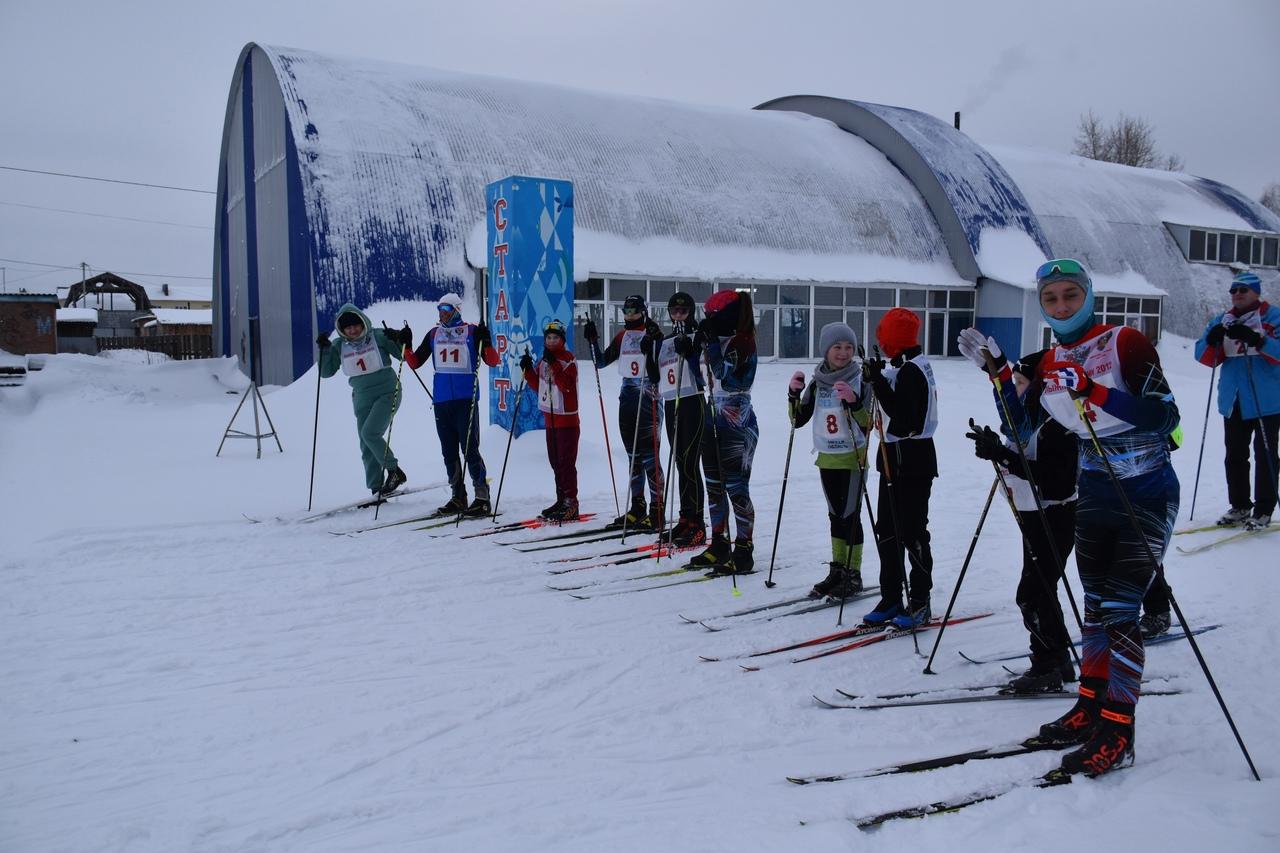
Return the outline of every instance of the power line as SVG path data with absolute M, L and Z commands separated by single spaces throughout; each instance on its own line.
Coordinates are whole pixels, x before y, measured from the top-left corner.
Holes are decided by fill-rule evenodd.
M 89 176 L 51 171 L 40 170 L 0 165 L 0 170 L 4 170 L 61 177 L 136 186 L 205 194 L 217 194 L 213 191 L 199 189 L 124 180 Z
M 202 230 L 212 230 L 212 226 L 205 226 L 167 221 L 128 217 L 74 210 L 49 207 L 19 203 L 0 201 L 0 205 L 86 216 L 142 223 L 167 225 Z
M 101 271 L 110 271 L 120 275 L 131 275 L 148 277 L 210 281 L 212 277 L 208 275 L 201 276 L 155 273 L 114 269 Z M 14 263 L 39 267 L 47 267 L 53 270 L 79 270 L 81 265 L 65 266 L 8 258 L 0 258 L 0 262 Z M 88 269 L 96 269 L 90 265 Z

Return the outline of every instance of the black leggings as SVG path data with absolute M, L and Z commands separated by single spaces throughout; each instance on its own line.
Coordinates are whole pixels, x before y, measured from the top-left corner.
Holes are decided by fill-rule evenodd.
M 679 502 L 679 516 L 702 526 L 705 492 L 701 468 L 701 445 L 705 419 L 706 399 L 700 393 L 665 402 L 666 430 L 669 442 L 674 448 L 674 466 L 678 474 Z

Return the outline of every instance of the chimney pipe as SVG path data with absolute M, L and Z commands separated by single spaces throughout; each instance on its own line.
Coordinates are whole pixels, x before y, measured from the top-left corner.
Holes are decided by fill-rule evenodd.
M 960 130 L 961 115 L 960 111 L 955 111 L 954 116 L 954 126 L 956 130 Z

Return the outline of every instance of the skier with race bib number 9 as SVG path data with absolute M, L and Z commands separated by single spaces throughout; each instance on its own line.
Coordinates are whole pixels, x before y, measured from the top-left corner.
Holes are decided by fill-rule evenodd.
M 347 377 L 350 386 L 367 486 L 375 496 L 390 494 L 406 482 L 407 478 L 383 437 L 401 400 L 401 387 L 395 370 L 390 367 L 392 358 L 402 359 L 407 340 L 411 340 L 411 330 L 406 326 L 402 331 L 373 329 L 366 315 L 350 302 L 339 309 L 335 324 L 339 338 L 336 347 L 327 332 L 317 336 L 320 377 L 332 377 L 340 368 Z

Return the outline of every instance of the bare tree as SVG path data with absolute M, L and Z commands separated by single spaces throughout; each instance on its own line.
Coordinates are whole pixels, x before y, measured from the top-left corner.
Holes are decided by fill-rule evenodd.
M 1260 199 L 1261 204 L 1280 216 L 1280 183 L 1272 182 L 1264 191 Z
M 1073 153 L 1088 158 L 1138 167 L 1164 169 L 1174 171 L 1183 168 L 1183 160 L 1176 154 L 1160 155 L 1156 144 L 1154 127 L 1143 118 L 1121 114 L 1117 120 L 1109 126 L 1105 125 L 1091 111 L 1081 116 Z

